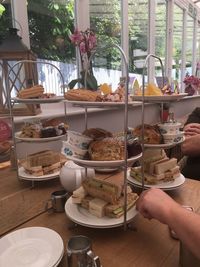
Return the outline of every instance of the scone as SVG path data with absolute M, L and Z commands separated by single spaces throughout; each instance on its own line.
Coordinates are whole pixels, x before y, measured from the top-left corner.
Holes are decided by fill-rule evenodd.
M 113 138 L 105 138 L 105 139 L 94 141 L 90 144 L 88 151 L 90 159 L 96 161 L 106 161 L 123 160 L 124 158 L 124 142 Z
M 87 136 L 93 139 L 94 140 L 99 140 L 103 139 L 107 137 L 112 137 L 113 135 L 112 133 L 106 130 L 99 128 L 88 128 L 90 129 L 86 129 L 82 134 Z

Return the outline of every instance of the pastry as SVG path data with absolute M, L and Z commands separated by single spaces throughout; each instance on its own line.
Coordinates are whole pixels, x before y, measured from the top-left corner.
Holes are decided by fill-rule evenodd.
M 99 128 L 88 128 L 90 129 L 86 129 L 82 134 L 87 136 L 93 139 L 94 140 L 98 140 L 108 137 L 112 137 L 113 135 L 112 133 L 106 130 Z
M 43 95 L 44 89 L 42 85 L 37 85 L 33 86 L 33 87 L 20 90 L 17 95 L 19 98 L 23 99 L 38 98 Z
M 153 126 L 146 124 L 144 124 L 144 143 L 151 144 L 158 144 L 163 143 L 163 138 L 158 127 L 157 126 Z M 142 125 L 140 125 L 133 129 L 133 134 L 140 139 L 142 138 Z
M 89 90 L 85 89 L 72 89 L 65 93 L 65 97 L 67 100 L 78 101 L 88 101 L 90 102 L 101 101 L 101 96 L 99 92 Z

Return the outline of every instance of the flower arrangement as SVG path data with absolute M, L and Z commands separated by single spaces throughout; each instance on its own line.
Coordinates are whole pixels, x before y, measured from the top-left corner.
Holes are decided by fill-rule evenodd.
M 188 73 L 185 77 L 183 82 L 185 83 L 185 92 L 189 94 L 187 95 L 193 95 L 198 92 L 198 91 L 200 88 L 200 79 L 198 77 L 191 75 L 191 77 Z
M 89 60 L 93 52 L 95 51 L 97 42 L 96 36 L 94 32 L 92 30 L 88 29 L 85 31 L 80 31 L 76 29 L 72 35 L 70 37 L 71 42 L 76 46 L 78 47 L 78 50 L 80 55 L 82 71 L 81 72 L 81 77 L 77 79 L 71 81 L 68 85 L 70 89 L 74 88 L 74 86 L 78 83 L 82 84 L 82 85 L 87 87 L 87 89 L 94 90 L 94 91 L 98 89 L 98 86 L 97 81 L 93 74 L 92 64 L 91 60 L 89 63 Z M 86 85 L 85 83 L 85 74 L 86 76 Z M 87 71 L 87 76 L 86 74 Z

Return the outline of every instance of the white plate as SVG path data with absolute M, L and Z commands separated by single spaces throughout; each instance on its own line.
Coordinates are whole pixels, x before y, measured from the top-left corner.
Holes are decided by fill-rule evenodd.
M 62 135 L 53 137 L 43 138 L 34 138 L 24 137 L 20 137 L 21 132 L 17 132 L 16 134 L 15 132 L 15 138 L 18 140 L 29 142 L 46 142 L 51 141 L 58 140 L 64 137 L 65 136 L 67 135 Z
M 181 173 L 180 176 L 175 179 L 174 181 L 164 182 L 160 182 L 156 184 L 151 185 L 149 184 L 144 184 L 144 188 L 159 188 L 166 191 L 168 190 L 172 190 L 177 188 L 181 186 L 185 181 L 185 178 Z M 131 177 L 129 173 L 127 179 L 129 183 L 135 186 L 140 188 L 142 187 L 142 183 L 136 180 L 135 178 Z
M 25 180 L 40 181 L 53 179 L 59 176 L 60 172 L 60 171 L 50 174 L 41 176 L 34 176 L 30 174 L 26 173 L 23 167 L 20 167 L 18 170 L 19 178 Z
M 124 160 L 108 161 L 99 161 L 85 160 L 81 159 L 71 156 L 67 156 L 67 158 L 73 161 L 77 164 L 84 167 L 97 167 L 112 168 L 118 168 L 124 166 L 125 162 Z M 143 153 L 141 153 L 137 155 L 137 156 L 129 158 L 127 161 L 127 162 L 130 167 L 134 162 L 140 158 L 141 158 L 142 154 Z
M 65 102 L 67 102 L 77 106 L 88 107 L 116 107 L 123 106 L 126 104 L 123 102 L 97 102 L 81 101 L 77 101 L 65 100 Z M 128 104 L 129 106 L 133 106 L 139 102 L 137 101 L 132 101 L 130 102 L 129 100 Z
M 123 215 L 119 218 L 110 218 L 105 216 L 101 218 L 99 218 L 91 214 L 85 209 L 80 206 L 80 205 L 72 203 L 72 197 L 70 197 L 67 201 L 65 205 L 65 211 L 67 216 L 74 222 L 80 225 L 93 228 L 112 228 L 117 227 L 123 225 L 124 221 L 124 217 Z M 137 214 L 138 213 L 134 205 L 127 213 L 127 222 L 131 221 Z
M 10 99 L 13 101 L 19 103 L 26 103 L 24 104 L 33 103 L 37 104 L 44 103 L 56 103 L 61 101 L 65 98 L 62 96 L 54 96 L 56 97 L 48 98 L 43 98 L 23 99 L 16 97 Z
M 144 96 L 144 101 L 148 102 L 148 101 L 152 102 L 153 101 L 158 102 L 156 101 L 161 102 L 175 101 L 179 100 L 184 97 L 188 95 L 187 93 L 179 93 L 181 94 L 174 95 L 170 95 L 154 96 L 155 95 L 149 96 Z M 132 99 L 138 101 L 142 101 L 143 99 L 143 97 L 138 95 L 131 95 Z
M 156 148 L 154 149 L 159 148 L 168 149 L 173 147 L 177 145 L 182 143 L 185 139 L 185 137 L 183 137 L 180 141 L 173 143 L 156 144 L 144 144 L 144 147 L 147 148 Z
M 23 228 L 10 233 L 6 235 L 0 239 L 0 266 L 5 267 L 52 267 L 57 266 L 60 261 L 61 261 L 64 249 L 63 241 L 59 234 L 51 229 L 42 227 L 31 227 L 27 228 Z

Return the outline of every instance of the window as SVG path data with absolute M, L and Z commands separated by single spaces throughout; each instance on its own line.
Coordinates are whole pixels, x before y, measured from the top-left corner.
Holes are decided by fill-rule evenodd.
M 174 16 L 173 35 L 173 52 L 172 57 L 173 55 L 172 64 L 172 76 L 174 80 L 178 80 L 180 82 L 181 77 L 180 73 L 181 69 L 181 64 L 182 52 L 181 54 L 182 49 L 182 45 L 183 27 L 183 11 L 179 6 L 175 5 L 174 8 Z
M 161 58 L 162 62 L 163 62 L 163 66 L 165 65 L 166 47 L 166 33 L 167 13 L 167 5 L 165 0 L 158 0 L 160 1 L 156 1 L 155 21 L 155 55 Z M 155 70 L 156 68 L 155 75 L 160 77 L 161 71 L 160 63 L 157 61 L 155 61 Z
M 148 0 L 130 0 L 128 1 L 129 5 L 128 11 L 129 23 L 129 52 L 130 50 L 129 56 L 130 60 L 129 64 L 130 68 L 130 72 L 137 74 L 141 75 L 143 71 L 144 62 L 146 57 L 148 53 Z
M 192 60 L 193 60 L 192 56 L 193 46 L 194 30 L 194 20 L 189 14 L 187 17 L 186 35 L 186 72 L 190 74 L 191 76 L 192 72 Z
M 94 61 L 94 74 L 97 79 L 98 83 L 107 83 L 112 84 L 112 88 L 115 89 L 119 81 L 121 74 L 121 56 L 119 50 L 114 47 L 113 48 L 113 44 L 121 45 L 121 2 L 117 0 L 107 1 L 109 0 L 89 0 L 90 16 L 90 28 L 96 33 L 98 41 L 98 46 L 107 48 L 102 51 L 96 54 Z

